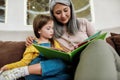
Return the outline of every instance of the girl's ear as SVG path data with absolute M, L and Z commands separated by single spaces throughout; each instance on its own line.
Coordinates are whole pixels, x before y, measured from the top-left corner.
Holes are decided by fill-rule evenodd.
M 38 33 L 41 33 L 39 30 Z
M 41 32 L 40 28 L 38 31 L 39 35 Z

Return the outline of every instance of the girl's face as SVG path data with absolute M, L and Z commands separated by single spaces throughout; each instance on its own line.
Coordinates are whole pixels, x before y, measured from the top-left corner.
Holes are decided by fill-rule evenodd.
M 52 38 L 54 33 L 53 26 L 53 21 L 52 20 L 50 21 L 45 25 L 41 28 L 42 29 L 37 32 L 40 34 L 40 38 L 47 39 L 48 39 Z
M 68 22 L 71 16 L 71 12 L 70 7 L 63 4 L 59 4 L 59 3 L 55 5 L 53 9 L 53 14 L 58 21 L 63 24 L 69 23 Z

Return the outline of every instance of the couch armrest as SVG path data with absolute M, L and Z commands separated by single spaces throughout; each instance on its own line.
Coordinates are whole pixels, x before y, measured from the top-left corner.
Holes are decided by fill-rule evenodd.
M 113 41 L 111 36 L 106 38 L 106 42 L 110 45 L 115 49 L 115 45 Z
M 107 42 L 114 48 L 115 48 L 115 49 L 119 56 L 120 56 L 120 34 L 116 33 L 109 33 L 112 35 L 107 38 L 106 39 Z
M 22 58 L 24 50 L 25 50 L 25 42 L 23 41 L 0 41 L 0 67 L 1 67 L 6 64 L 18 61 Z

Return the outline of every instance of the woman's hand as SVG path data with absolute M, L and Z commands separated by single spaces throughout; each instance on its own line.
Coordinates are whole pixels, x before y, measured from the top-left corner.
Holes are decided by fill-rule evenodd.
M 26 43 L 25 44 L 26 46 L 30 46 L 33 42 L 33 40 L 36 38 L 32 36 L 30 36 L 26 38 Z
M 52 47 L 49 49 L 51 49 L 63 52 L 68 52 L 62 49 Z

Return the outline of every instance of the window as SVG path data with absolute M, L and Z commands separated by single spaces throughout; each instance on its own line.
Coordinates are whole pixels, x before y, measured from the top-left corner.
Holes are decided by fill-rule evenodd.
M 0 0 L 0 23 L 4 23 L 5 21 L 5 4 L 6 0 Z
M 31 25 L 36 14 L 44 14 L 48 15 L 49 13 L 49 0 L 27 0 L 27 22 L 26 20 L 27 24 L 27 25 Z M 90 21 L 92 21 L 91 14 L 90 0 L 72 0 L 73 4 L 75 8 L 75 10 L 77 17 L 86 18 Z
M 91 14 L 91 9 L 90 0 L 72 0 L 75 10 L 75 12 L 77 16 L 78 17 L 82 18 L 86 18 L 90 21 L 92 21 Z

